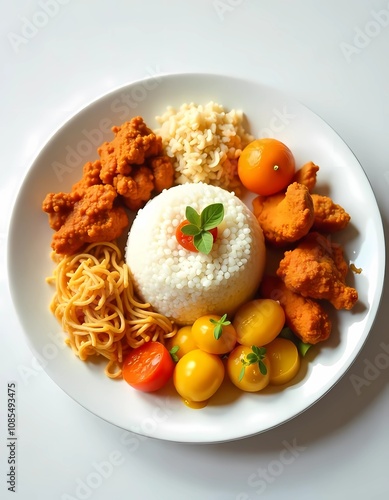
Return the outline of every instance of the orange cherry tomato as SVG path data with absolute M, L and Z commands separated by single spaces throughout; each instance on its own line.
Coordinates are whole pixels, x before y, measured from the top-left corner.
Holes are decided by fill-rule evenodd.
M 187 250 L 194 252 L 198 252 L 198 251 L 194 244 L 192 235 L 188 235 L 184 234 L 181 230 L 184 226 L 191 223 L 185 219 L 179 225 L 176 230 L 176 238 L 178 242 L 181 246 Z M 215 241 L 217 237 L 218 233 L 217 227 L 209 230 L 213 237 L 213 241 Z
M 133 349 L 127 356 L 124 361 L 122 369 L 124 380 L 135 389 L 145 392 L 152 392 L 162 388 L 173 375 L 175 365 L 168 350 L 159 342 L 150 341 L 137 348 Z
M 270 138 L 264 138 L 255 140 L 246 146 L 242 152 L 238 161 L 238 175 L 243 185 L 249 190 L 261 196 L 269 196 L 283 190 L 291 183 L 295 170 L 295 160 L 293 154 L 287 146 L 278 140 Z

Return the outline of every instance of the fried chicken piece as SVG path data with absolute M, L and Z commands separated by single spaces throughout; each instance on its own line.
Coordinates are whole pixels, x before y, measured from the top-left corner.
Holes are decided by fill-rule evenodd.
M 98 150 L 100 157 L 101 165 L 100 178 L 102 182 L 113 186 L 124 199 L 124 204 L 132 210 L 139 210 L 152 196 L 153 192 L 159 193 L 164 189 L 173 186 L 174 170 L 171 159 L 167 156 L 162 154 L 162 138 L 154 134 L 146 125 L 141 117 L 136 117 L 120 126 L 112 128 L 115 138 L 110 142 L 105 142 Z
M 315 216 L 313 228 L 319 231 L 326 232 L 335 232 L 344 229 L 348 224 L 351 217 L 340 205 L 334 203 L 330 197 L 316 194 L 311 194 L 314 206 Z
M 48 193 L 45 198 L 42 204 L 42 210 L 49 214 L 49 226 L 56 231 L 63 225 L 73 209 L 75 203 L 81 199 L 82 195 L 78 192 L 74 192 L 68 193 L 61 192 L 57 193 Z
M 161 137 L 155 135 L 146 125 L 142 117 L 138 116 L 133 118 L 120 126 L 116 126 L 112 127 L 115 137 L 112 141 L 103 143 L 98 149 L 102 167 L 100 178 L 104 183 L 113 185 L 113 176 L 117 174 L 130 175 L 133 165 L 143 165 L 148 157 L 156 156 L 162 154 L 162 141 Z
M 295 173 L 293 179 L 292 177 L 292 182 L 297 182 L 306 186 L 311 193 L 316 184 L 317 173 L 320 167 L 316 165 L 310 161 L 305 164 L 299 169 Z
M 111 241 L 119 237 L 122 231 L 128 225 L 128 217 L 123 207 L 117 207 L 113 205 L 118 194 L 112 186 L 99 184 L 91 186 L 85 189 L 82 198 L 78 192 L 70 193 L 60 193 L 47 196 L 42 209 L 50 214 L 55 213 L 62 214 L 63 223 L 53 235 L 52 248 L 59 254 L 73 254 L 86 243 L 106 241 Z
M 131 210 L 135 211 L 142 207 L 143 204 L 151 198 L 151 194 L 154 188 L 153 175 L 151 171 L 148 167 L 142 166 L 140 167 L 135 167 L 131 176 L 123 176 L 119 175 L 115 184 L 118 194 L 122 195 L 125 205 Z
M 276 246 L 282 246 L 297 241 L 308 233 L 312 226 L 314 219 L 314 212 L 312 199 L 307 187 L 299 183 L 295 182 L 289 185 L 285 194 L 281 193 L 266 197 L 257 196 L 253 201 L 253 212 L 262 228 L 265 237 L 268 242 Z
M 82 178 L 73 185 L 70 193 L 49 193 L 43 202 L 42 209 L 49 214 L 49 224 L 57 233 L 53 236 L 52 247 L 58 254 L 69 254 L 75 252 L 85 243 L 100 241 L 108 241 L 118 238 L 128 223 L 128 218 L 124 207 L 118 207 L 118 202 L 135 211 L 142 207 L 153 195 L 173 185 L 174 169 L 171 159 L 163 154 L 162 139 L 154 134 L 146 125 L 142 118 L 138 116 L 120 126 L 112 127 L 115 137 L 111 142 L 105 142 L 98 150 L 101 159 L 84 165 Z
M 93 185 L 100 184 L 103 182 L 100 180 L 101 162 L 98 160 L 94 162 L 88 162 L 84 165 L 82 178 L 76 183 L 72 187 L 72 192 L 78 192 L 82 195 L 84 193 L 85 189 Z
M 329 300 L 336 309 L 351 309 L 359 298 L 357 292 L 354 288 L 346 286 L 345 281 L 345 262 L 343 256 L 343 251 L 339 245 L 329 244 L 323 244 L 323 236 L 318 233 L 314 232 L 305 237 L 302 241 L 294 250 L 286 251 L 277 270 L 277 274 L 289 289 L 306 297 Z
M 164 189 L 168 189 L 172 186 L 174 178 L 174 170 L 170 157 L 166 156 L 156 156 L 149 159 L 148 163 L 152 170 L 154 177 L 154 188 L 157 193 L 161 193 Z
M 285 312 L 286 324 L 293 332 L 298 337 L 304 342 L 311 344 L 315 344 L 327 340 L 330 335 L 332 326 L 329 316 L 322 306 L 316 301 L 312 299 L 304 297 L 288 289 L 281 279 L 273 276 L 264 276 L 260 288 L 261 297 L 270 298 L 279 302 Z

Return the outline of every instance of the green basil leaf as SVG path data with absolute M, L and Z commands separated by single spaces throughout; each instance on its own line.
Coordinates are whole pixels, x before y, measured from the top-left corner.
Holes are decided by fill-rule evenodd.
M 213 243 L 213 237 L 211 233 L 202 231 L 198 234 L 194 235 L 194 237 L 193 241 L 194 245 L 198 251 L 205 254 L 209 254 L 212 249 Z
M 191 224 L 187 224 L 189 225 L 186 225 L 181 228 L 181 232 L 186 235 L 190 235 L 193 236 L 199 234 L 201 231 L 201 229 L 195 225 Z
M 254 345 L 251 347 L 253 352 L 258 356 L 260 355 L 260 351 L 258 347 Z
M 266 375 L 267 373 L 267 368 L 263 361 L 259 361 L 259 368 L 262 375 Z
M 204 208 L 204 209 L 201 213 L 201 228 L 207 231 L 216 227 L 221 223 L 224 217 L 224 207 L 222 203 L 216 203 L 208 206 Z
M 258 359 L 257 355 L 253 353 L 248 353 L 246 357 L 247 361 L 251 362 L 250 363 L 250 364 L 254 363 L 258 361 Z
M 200 227 L 201 223 L 201 218 L 200 216 L 195 209 L 189 206 L 186 207 L 185 215 L 187 220 L 192 224 L 198 227 Z
M 243 379 L 245 371 L 245 366 L 243 366 L 240 372 L 239 376 L 238 380 L 239 379 L 240 382 Z
M 222 328 L 221 324 L 217 323 L 214 329 L 214 338 L 217 340 L 219 340 L 222 334 Z

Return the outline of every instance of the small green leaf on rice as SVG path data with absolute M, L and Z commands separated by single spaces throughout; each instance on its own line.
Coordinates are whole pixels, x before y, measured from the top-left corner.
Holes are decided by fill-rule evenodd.
M 205 254 L 209 254 L 212 249 L 213 243 L 213 237 L 211 233 L 209 232 L 199 232 L 201 233 L 195 235 L 193 240 L 194 244 L 198 251 Z
M 224 207 L 222 203 L 214 203 L 204 208 L 201 214 L 201 225 L 200 223 L 202 229 L 207 231 L 216 227 L 221 223 L 224 217 Z
M 201 229 L 195 225 L 193 224 L 190 224 L 186 225 L 181 228 L 181 232 L 186 235 L 189 235 L 194 236 L 200 233 L 201 231 Z
M 185 215 L 187 220 L 192 224 L 200 228 L 201 224 L 201 217 L 193 207 L 187 206 L 186 208 Z

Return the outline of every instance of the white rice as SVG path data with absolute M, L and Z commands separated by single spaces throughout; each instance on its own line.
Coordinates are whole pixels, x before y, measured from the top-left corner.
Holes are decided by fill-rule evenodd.
M 179 185 L 164 191 L 138 212 L 129 233 L 126 250 L 126 261 L 133 277 L 136 290 L 143 300 L 150 303 L 154 309 L 180 324 L 191 324 L 200 316 L 210 313 L 222 315 L 226 313 L 231 316 L 240 305 L 252 297 L 260 284 L 265 264 L 265 247 L 262 231 L 255 217 L 245 204 L 232 193 L 220 188 L 202 183 Z M 218 228 L 218 236 L 209 255 L 186 250 L 177 241 L 175 234 L 176 228 L 185 217 L 185 210 L 188 205 L 194 208 L 199 213 L 209 204 L 223 202 L 225 214 L 223 221 Z
M 166 154 L 172 158 L 175 170 L 175 184 L 204 182 L 222 187 L 226 189 L 236 189 L 240 184 L 237 174 L 237 162 L 243 148 L 254 138 L 243 129 L 243 111 L 233 109 L 227 113 L 222 106 L 212 101 L 204 105 L 197 105 L 193 103 L 184 103 L 178 110 L 169 106 L 162 116 L 155 117 L 160 126 L 154 133 L 161 135 Z

